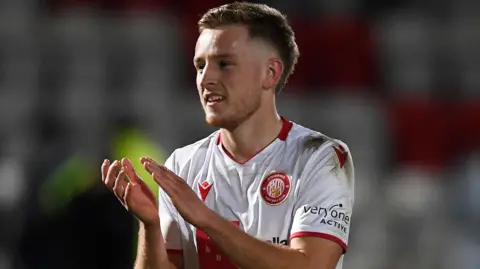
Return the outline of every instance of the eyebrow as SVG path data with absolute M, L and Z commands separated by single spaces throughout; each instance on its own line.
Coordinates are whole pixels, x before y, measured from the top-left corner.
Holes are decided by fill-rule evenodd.
M 216 59 L 237 58 L 237 55 L 230 53 L 221 53 L 223 54 L 218 54 L 211 56 L 211 58 Z M 197 57 L 199 58 L 194 58 L 193 62 L 196 64 L 200 63 L 203 59 L 202 57 Z

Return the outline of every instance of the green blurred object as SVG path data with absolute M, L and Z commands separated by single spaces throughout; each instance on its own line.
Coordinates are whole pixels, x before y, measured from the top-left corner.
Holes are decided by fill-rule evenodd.
M 113 151 L 112 155 L 114 159 L 119 161 L 123 158 L 127 158 L 130 159 L 137 173 L 150 188 L 158 199 L 158 186 L 140 162 L 140 157 L 149 157 L 160 163 L 165 163 L 166 158 L 160 146 L 156 144 L 147 137 L 137 130 L 131 128 L 123 131 L 119 134 L 113 142 Z
M 78 195 L 86 191 L 95 184 L 100 175 L 100 165 L 92 162 L 95 158 L 89 157 L 85 154 L 77 153 L 62 163 L 40 188 L 39 201 L 44 212 L 50 214 L 68 205 L 71 200 Z M 113 148 L 112 152 L 113 160 L 120 160 L 125 157 L 130 159 L 138 174 L 151 189 L 157 198 L 158 196 L 158 186 L 139 161 L 140 157 L 147 156 L 163 164 L 166 159 L 159 145 L 157 145 L 139 131 L 129 127 L 118 134 L 113 141 Z
M 93 186 L 97 177 L 98 168 L 88 161 L 89 159 L 80 154 L 77 154 L 66 160 L 66 162 L 60 165 L 41 187 L 39 195 L 40 203 L 42 208 L 45 213 L 53 213 L 67 205 L 74 197 Z
M 40 203 L 44 212 L 48 214 L 53 214 L 66 206 L 78 195 L 86 191 L 98 183 L 100 175 L 100 163 L 94 163 L 95 158 L 90 157 L 84 154 L 77 153 L 60 165 L 55 171 L 41 187 L 39 195 Z M 111 162 L 125 158 L 129 158 L 138 174 L 150 188 L 157 199 L 159 188 L 157 184 L 143 167 L 139 159 L 143 157 L 147 156 L 161 163 L 166 162 L 166 157 L 161 147 L 137 130 L 132 128 L 126 128 L 118 134 L 112 142 Z M 133 254 L 136 257 L 136 252 L 137 242 L 135 240 Z M 137 231 L 135 231 L 134 238 L 137 238 Z

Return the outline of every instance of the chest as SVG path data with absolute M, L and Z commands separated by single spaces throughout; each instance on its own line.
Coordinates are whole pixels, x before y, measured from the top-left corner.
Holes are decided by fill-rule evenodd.
M 298 180 L 293 167 L 279 163 L 268 163 L 245 165 L 230 165 L 220 164 L 214 162 L 200 168 L 197 172 L 191 174 L 190 182 L 191 186 L 208 207 L 216 212 L 226 219 L 235 223 L 243 230 L 253 236 L 267 240 L 280 236 L 286 237 L 292 221 L 295 209 L 296 192 Z

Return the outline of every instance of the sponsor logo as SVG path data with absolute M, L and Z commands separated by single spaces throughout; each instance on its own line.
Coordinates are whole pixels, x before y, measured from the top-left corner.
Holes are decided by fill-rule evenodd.
M 303 206 L 304 213 L 309 214 L 317 215 L 321 217 L 320 223 L 331 226 L 337 228 L 345 233 L 349 232 L 348 231 L 348 226 L 350 223 L 350 217 L 347 213 L 342 211 L 343 205 L 341 204 L 337 204 L 328 208 L 315 206 Z
M 274 237 L 270 240 L 267 240 L 267 242 L 274 244 L 283 245 L 287 246 L 289 243 L 289 241 L 287 239 L 281 240 L 280 237 Z
M 285 173 L 275 172 L 268 175 L 263 181 L 261 185 L 261 190 L 260 188 L 261 195 L 265 202 L 270 205 L 277 205 L 282 203 L 287 197 L 290 191 L 291 187 L 291 182 L 289 177 Z

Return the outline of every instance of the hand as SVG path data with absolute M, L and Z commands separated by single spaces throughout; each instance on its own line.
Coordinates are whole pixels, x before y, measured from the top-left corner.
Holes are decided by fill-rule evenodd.
M 157 183 L 166 193 L 171 199 L 172 203 L 183 218 L 188 222 L 197 227 L 202 227 L 209 221 L 210 217 L 214 212 L 209 209 L 200 199 L 187 183 L 167 168 L 151 159 L 143 157 L 141 161 L 145 168 L 152 176 Z
M 126 209 L 142 222 L 145 226 L 157 225 L 159 228 L 159 219 L 157 203 L 154 195 L 149 188 L 136 173 L 130 160 L 125 158 L 120 162 L 116 160 L 110 165 L 110 160 L 105 160 L 101 167 L 102 175 L 102 180 L 110 191 L 112 191 Z M 129 182 L 124 179 L 127 175 Z

